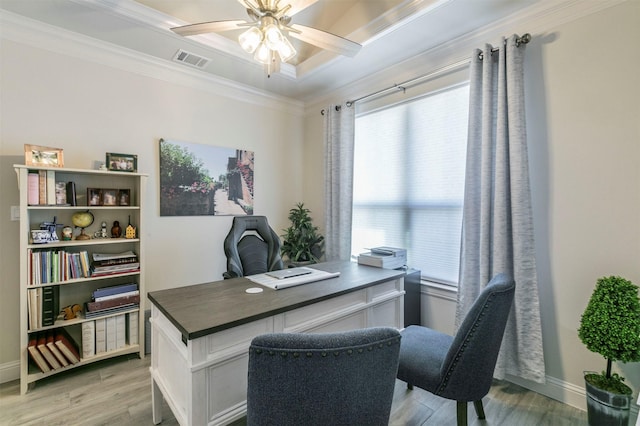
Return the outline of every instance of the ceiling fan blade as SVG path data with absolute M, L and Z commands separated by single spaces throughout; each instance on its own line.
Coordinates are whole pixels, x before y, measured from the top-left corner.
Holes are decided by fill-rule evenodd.
M 347 39 L 321 30 L 297 24 L 294 24 L 290 27 L 297 31 L 290 31 L 289 35 L 302 41 L 340 54 L 346 56 L 353 57 L 358 53 L 362 46 L 362 45 Z
M 172 31 L 182 36 L 189 36 L 215 32 L 220 32 L 238 29 L 249 24 L 243 20 L 225 20 L 223 21 L 215 21 L 193 24 L 171 28 Z

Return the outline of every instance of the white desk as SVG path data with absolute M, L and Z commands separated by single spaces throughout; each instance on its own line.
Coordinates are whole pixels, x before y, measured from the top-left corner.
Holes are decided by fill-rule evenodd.
M 259 286 L 245 278 L 239 278 L 148 293 L 148 297 L 152 303 L 151 324 L 151 364 L 153 420 L 156 425 L 161 422 L 161 405 L 163 396 L 181 425 L 210 425 L 227 424 L 244 416 L 246 412 L 246 400 L 248 348 L 253 337 L 263 333 L 280 332 L 330 332 L 381 326 L 403 327 L 404 272 L 364 266 L 349 262 L 321 263 L 312 267 L 331 272 L 341 272 L 339 277 L 279 290 L 265 288 L 262 293 L 248 294 L 245 289 Z

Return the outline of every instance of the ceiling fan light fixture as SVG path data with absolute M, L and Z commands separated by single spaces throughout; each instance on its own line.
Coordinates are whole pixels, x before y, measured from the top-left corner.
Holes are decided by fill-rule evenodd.
M 282 62 L 286 62 L 296 56 L 297 52 L 293 46 L 287 38 L 283 37 L 282 41 L 279 46 L 277 50 L 278 53 Z
M 262 41 L 263 35 L 261 31 L 256 27 L 251 27 L 246 31 L 241 34 L 238 38 L 239 43 L 242 48 L 248 53 L 253 53 L 258 47 Z
M 267 46 L 272 50 L 278 50 L 280 46 L 283 42 L 284 37 L 278 28 L 275 24 L 270 24 L 263 28 L 264 34 L 264 39 Z
M 271 61 L 271 49 L 263 42 L 262 41 L 255 51 L 254 58 L 257 61 L 261 63 L 266 65 L 270 63 Z

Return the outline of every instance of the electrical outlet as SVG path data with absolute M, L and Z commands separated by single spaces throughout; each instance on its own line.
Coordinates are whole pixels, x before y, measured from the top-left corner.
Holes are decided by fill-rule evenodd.
M 19 221 L 20 219 L 20 211 L 19 206 L 11 206 L 11 210 L 10 214 L 11 218 L 11 221 Z

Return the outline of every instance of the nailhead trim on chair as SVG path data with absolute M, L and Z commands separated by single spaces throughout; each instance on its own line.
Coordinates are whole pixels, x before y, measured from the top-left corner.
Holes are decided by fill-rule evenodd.
M 462 356 L 466 348 L 468 343 L 472 337 L 479 324 L 479 322 L 484 315 L 486 310 L 490 307 L 494 295 L 492 294 L 487 300 L 482 310 L 478 315 L 478 321 L 474 325 L 461 346 L 461 350 L 457 353 L 443 381 L 438 390 L 439 393 L 443 392 L 447 385 L 451 375 L 458 362 Z
M 354 351 L 352 348 L 346 350 L 340 351 L 334 351 L 333 354 L 336 357 L 343 353 L 349 355 L 353 355 Z M 387 342 L 387 346 L 391 346 L 394 344 L 399 344 L 400 338 L 395 340 L 391 340 Z M 264 350 L 259 348 L 255 348 L 251 350 L 258 355 L 262 354 Z M 289 352 L 285 351 L 280 351 L 279 354 L 284 358 L 288 357 Z M 277 351 L 271 350 L 265 351 L 271 356 L 275 356 Z M 314 353 L 312 352 L 306 352 L 305 355 L 308 358 L 313 357 Z M 376 345 L 366 347 L 367 351 L 371 351 L 375 349 Z M 319 353 L 323 357 L 327 357 L 329 352 L 323 351 Z M 364 348 L 357 348 L 357 353 L 360 354 L 364 353 Z M 292 355 L 295 358 L 299 358 L 300 354 L 297 352 L 293 352 Z M 384 348 L 384 343 L 378 343 L 376 348 Z

